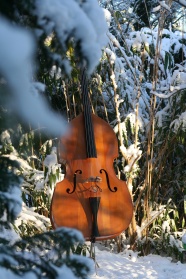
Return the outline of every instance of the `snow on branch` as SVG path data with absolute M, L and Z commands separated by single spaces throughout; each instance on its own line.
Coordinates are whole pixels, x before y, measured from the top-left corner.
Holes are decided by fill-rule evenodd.
M 171 12 L 170 7 L 164 2 L 166 1 L 159 1 L 161 7 L 170 12 Z
M 179 4 L 184 7 L 186 7 L 186 1 L 184 0 L 173 0 L 173 1 L 178 3 Z
M 33 82 L 34 77 L 36 45 L 34 37 L 26 29 L 11 24 L 6 18 L 0 17 L 0 35 L 1 39 L 0 58 L 0 71 L 12 94 L 10 102 L 11 109 L 19 114 L 25 121 L 30 123 L 33 128 L 37 127 L 39 122 L 41 128 L 45 128 L 55 136 L 59 136 L 66 132 L 67 128 L 66 124 L 62 117 L 57 113 L 50 109 L 48 104 L 41 96 L 45 89 L 44 85 L 38 82 Z M 62 47 L 65 47 L 69 39 L 73 39 L 80 47 L 81 56 L 87 61 L 87 69 L 88 73 L 92 72 L 98 63 L 101 56 L 101 49 L 107 41 L 106 33 L 107 29 L 107 24 L 105 19 L 103 10 L 99 6 L 97 0 L 89 0 L 78 4 L 78 1 L 72 0 L 45 0 L 47 1 L 36 0 L 34 13 L 38 19 L 38 23 L 44 32 L 49 36 L 54 30 Z
M 47 0 L 43 1 L 39 0 L 36 0 L 36 9 L 35 13 L 38 18 L 38 24 L 40 25 L 47 35 L 51 35 L 52 32 L 55 31 L 61 45 L 63 49 L 66 49 L 66 43 L 72 38 L 76 45 L 80 44 L 80 50 L 82 57 L 84 57 L 87 62 L 87 69 L 88 73 L 92 73 L 94 69 L 97 65 L 101 56 L 101 49 L 106 45 L 107 41 L 106 33 L 108 28 L 104 14 L 103 10 L 99 6 L 97 0 L 89 0 L 78 3 L 78 1 L 72 0 Z
M 32 82 L 34 73 L 34 63 L 35 43 L 33 38 L 28 31 L 14 25 L 2 17 L 0 20 L 0 35 L 1 39 L 0 58 L 0 72 L 5 79 L 12 93 L 12 97 L 9 101 L 12 110 L 17 112 L 22 118 L 30 123 L 36 128 L 40 122 L 40 126 L 47 128 L 52 133 L 56 135 L 63 134 L 66 130 L 66 126 L 63 118 L 53 111 L 50 110 L 47 104 L 41 96 L 38 91 L 44 91 L 44 85 L 39 83 Z
M 128 162 L 128 164 L 129 165 L 125 166 L 124 171 L 126 172 L 130 172 L 134 167 L 134 172 L 136 168 L 134 166 L 137 161 L 138 161 L 142 154 L 142 152 L 139 147 L 137 147 L 133 144 L 132 144 L 127 148 L 123 145 L 120 146 L 120 149 L 122 153 L 122 154 L 126 155 L 123 157 L 127 158 Z
M 162 93 L 158 93 L 157 91 L 151 91 L 151 94 L 153 94 L 158 97 L 162 99 L 167 99 L 171 97 L 175 94 L 182 90 L 186 89 L 186 84 L 181 84 L 183 85 L 176 86 L 172 86 L 170 87 L 170 91 L 173 91 L 167 94 L 166 95 Z
M 176 119 L 170 124 L 170 128 L 173 128 L 173 132 L 174 130 L 175 134 L 178 130 L 179 129 L 183 130 L 184 132 L 186 129 L 186 111 L 184 112 Z

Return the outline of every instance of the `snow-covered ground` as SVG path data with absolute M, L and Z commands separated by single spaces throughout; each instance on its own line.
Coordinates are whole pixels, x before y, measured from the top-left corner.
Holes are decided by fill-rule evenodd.
M 133 279 L 131 278 L 144 279 L 186 279 L 186 263 L 176 262 L 176 263 L 171 261 L 171 258 L 163 257 L 156 255 L 150 255 L 143 257 L 138 257 L 137 254 L 132 252 L 127 255 L 122 253 L 116 254 L 105 250 L 101 250 L 100 248 L 96 247 L 96 261 L 97 265 L 91 275 L 89 279 Z

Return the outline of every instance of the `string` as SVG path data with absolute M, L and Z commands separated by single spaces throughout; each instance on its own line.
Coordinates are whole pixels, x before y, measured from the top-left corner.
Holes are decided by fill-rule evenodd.
M 96 151 L 94 134 L 93 130 L 92 115 L 91 111 L 89 98 L 88 93 L 88 89 L 86 77 L 85 68 L 83 68 L 82 71 L 81 79 L 82 95 L 83 104 L 84 112 L 85 131 L 86 140 L 87 156 L 89 158 L 95 158 L 97 157 L 97 153 Z

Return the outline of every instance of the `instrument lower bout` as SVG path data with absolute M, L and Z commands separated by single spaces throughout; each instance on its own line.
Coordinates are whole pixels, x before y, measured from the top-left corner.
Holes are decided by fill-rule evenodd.
M 51 219 L 53 227 L 55 228 L 63 226 L 75 228 L 82 232 L 86 240 L 102 240 L 115 237 L 128 227 L 131 219 L 132 210 L 131 209 L 130 196 L 126 183 L 118 179 L 115 174 L 114 169 L 110 170 L 108 175 L 106 169 L 108 164 L 110 163 L 107 158 L 105 166 L 101 168 L 99 158 L 89 158 L 85 160 L 72 161 L 68 166 L 66 176 L 64 180 L 56 185 L 55 191 L 53 197 L 55 200 L 55 206 L 52 202 L 51 211 Z M 85 166 L 86 164 L 86 168 L 82 168 Z

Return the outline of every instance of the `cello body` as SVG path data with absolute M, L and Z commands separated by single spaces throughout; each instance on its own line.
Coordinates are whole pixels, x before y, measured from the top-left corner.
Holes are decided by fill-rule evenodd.
M 87 158 L 84 114 L 82 113 L 70 122 L 70 133 L 66 136 L 60 139 L 59 146 L 59 157 L 66 161 L 66 172 L 64 180 L 58 183 L 55 188 L 52 200 L 51 207 L 50 217 L 53 228 L 57 228 L 63 226 L 80 230 L 83 234 L 86 240 L 102 240 L 116 237 L 128 227 L 131 221 L 133 212 L 133 207 L 130 194 L 126 182 L 118 179 L 114 171 L 113 162 L 118 155 L 118 145 L 116 136 L 113 130 L 108 123 L 91 113 L 91 118 L 94 135 L 94 141 L 96 148 L 97 155 Z

